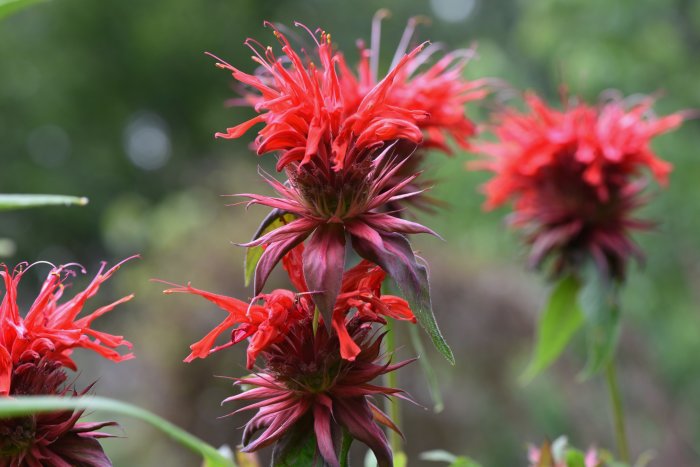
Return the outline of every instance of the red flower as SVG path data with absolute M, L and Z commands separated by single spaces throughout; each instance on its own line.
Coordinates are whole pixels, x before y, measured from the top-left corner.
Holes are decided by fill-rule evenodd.
M 266 362 L 265 371 L 249 377 L 237 379 L 237 384 L 253 388 L 223 401 L 255 400 L 259 401 L 235 411 L 258 410 L 246 425 L 243 436 L 244 452 L 254 451 L 279 441 L 275 454 L 283 457 L 285 441 L 300 435 L 305 437 L 312 429 L 316 437 L 318 451 L 325 462 L 331 466 L 339 466 L 333 434 L 346 430 L 353 438 L 366 444 L 374 453 L 380 467 L 392 466 L 392 453 L 379 422 L 397 431 L 398 427 L 371 401 L 374 396 L 401 396 L 402 390 L 371 384 L 375 378 L 406 365 L 409 361 L 391 365 L 379 362 L 382 336 L 374 338 L 371 328 L 354 318 L 348 325 L 349 333 L 361 349 L 354 361 L 342 360 L 339 355 L 340 342 L 337 335 L 330 335 L 324 327 L 319 327 L 314 334 L 311 319 L 296 324 L 282 341 L 263 352 Z
M 427 116 L 424 110 L 390 106 L 385 100 L 397 73 L 419 53 L 423 45 L 402 58 L 394 69 L 379 83 L 363 95 L 359 102 L 355 99 L 357 91 L 348 87 L 352 84 L 344 81 L 342 71 L 347 69 L 339 65 L 343 57 L 332 49 L 330 34 L 321 31 L 319 39 L 309 31 L 316 47 L 317 65 L 307 56 L 305 61 L 294 51 L 286 37 L 267 21 L 266 26 L 272 27 L 286 57 L 284 61 L 277 58 L 270 47 L 260 50 L 261 45 L 249 39 L 246 43 L 254 53 L 253 60 L 262 66 L 265 71 L 264 75 L 249 75 L 219 59 L 218 67 L 230 70 L 236 80 L 257 90 L 261 95 L 247 97 L 260 115 L 246 122 L 228 129 L 226 133 L 217 133 L 216 137 L 239 138 L 257 123 L 265 123 L 256 140 L 257 154 L 281 150 L 278 171 L 294 161 L 303 164 L 313 162 L 326 170 L 340 171 L 364 155 L 364 151 L 383 146 L 388 141 L 405 139 L 418 144 L 423 140 L 417 122 Z
M 297 293 L 281 289 L 255 297 L 260 303 L 249 304 L 235 298 L 203 291 L 189 285 L 166 289 L 164 293 L 187 293 L 200 296 L 219 306 L 230 315 L 202 339 L 189 347 L 192 351 L 185 361 L 189 362 L 197 358 L 204 358 L 212 353 L 229 347 L 246 339 L 250 340 L 247 352 L 247 368 L 252 369 L 257 356 L 271 346 L 284 340 L 291 328 L 301 321 L 313 319 L 314 305 L 302 272 L 303 246 L 299 245 L 282 260 Z M 398 297 L 381 294 L 381 284 L 386 274 L 378 267 L 365 260 L 343 275 L 341 290 L 334 308 L 332 324 L 340 339 L 340 349 L 342 358 L 353 360 L 360 350 L 349 334 L 346 327 L 347 316 L 352 310 L 356 311 L 355 317 L 364 323 L 371 322 L 385 323 L 384 317 L 415 322 L 415 318 L 406 301 Z M 224 344 L 216 346 L 217 338 L 232 327 L 231 339 Z
M 116 425 L 116 422 L 78 422 L 84 411 L 67 411 L 41 413 L 29 416 L 0 419 L 0 465 L 5 467 L 48 466 L 112 467 L 112 463 L 105 454 L 98 440 L 112 435 L 98 431 L 103 428 Z M 27 353 L 14 367 L 11 374 L 12 382 L 11 396 L 40 395 L 77 396 L 77 393 L 64 387 L 66 376 L 61 363 L 45 358 L 37 358 Z
M 550 109 L 533 93 L 525 96 L 531 112 L 525 113 L 509 110 L 503 112 L 494 131 L 500 141 L 481 145 L 480 150 L 489 155 L 491 159 L 474 165 L 492 171 L 495 175 L 485 186 L 487 208 L 494 208 L 511 199 L 515 201 L 515 210 L 510 221 L 515 227 L 526 229 L 531 247 L 530 264 L 537 267 L 549 256 L 555 257 L 554 271 L 558 274 L 566 269 L 575 268 L 588 257 L 592 257 L 601 270 L 620 279 L 624 277 L 625 264 L 628 256 L 641 254 L 629 236 L 629 230 L 647 228 L 649 223 L 632 218 L 632 211 L 647 201 L 639 195 L 645 183 L 640 177 L 642 169 L 648 169 L 660 183 L 665 183 L 672 166 L 652 153 L 649 145 L 652 138 L 679 126 L 685 115 L 680 113 L 657 119 L 649 115 L 652 99 L 647 99 L 627 109 L 621 101 L 611 101 L 595 107 L 578 102 L 561 111 Z
M 118 305 L 132 299 L 132 294 L 111 304 L 104 306 L 81 318 L 77 318 L 88 300 L 98 292 L 100 285 L 115 273 L 124 261 L 103 273 L 106 264 L 102 263 L 100 270 L 87 288 L 69 300 L 59 304 L 65 288 L 64 281 L 75 273 L 69 264 L 55 268 L 48 274 L 40 292 L 25 317 L 21 317 L 17 300 L 17 287 L 27 268 L 22 265 L 12 273 L 3 265 L 0 274 L 5 280 L 5 295 L 0 307 L 0 396 L 9 394 L 12 388 L 12 372 L 19 362 L 28 358 L 38 359 L 42 358 L 75 370 L 76 366 L 70 356 L 74 348 L 84 348 L 89 349 L 110 360 L 119 361 L 134 358 L 132 353 L 121 355 L 115 348 L 123 346 L 131 349 L 131 344 L 121 336 L 116 336 L 89 328 L 95 319 L 110 311 Z
M 443 47 L 439 44 L 432 44 L 422 49 L 406 66 L 399 69 L 394 80 L 394 85 L 388 90 L 387 101 L 392 105 L 409 109 L 419 109 L 427 112 L 427 117 L 418 121 L 417 126 L 423 131 L 424 137 L 421 148 L 436 148 L 449 154 L 453 153 L 446 141 L 450 137 L 463 149 L 470 149 L 469 139 L 476 134 L 476 126 L 467 116 L 465 107 L 467 103 L 483 99 L 488 93 L 485 79 L 470 81 L 462 77 L 465 67 L 474 54 L 474 50 L 457 50 L 446 53 L 431 65 L 425 66 Z M 362 96 L 377 83 L 381 40 L 381 22 L 387 15 L 386 10 L 379 10 L 373 19 L 372 28 L 371 51 L 361 45 L 361 59 L 358 65 L 358 79 L 354 85 Z M 390 68 L 394 69 L 406 52 L 412 41 L 420 18 L 410 18 L 394 55 Z M 347 70 L 342 75 L 345 80 L 352 81 L 356 78 Z
M 222 61 L 218 66 L 231 70 L 235 79 L 255 89 L 260 96 L 248 98 L 260 115 L 217 136 L 238 138 L 256 123 L 265 123 L 256 141 L 258 154 L 280 150 L 278 170 L 285 169 L 289 180 L 284 184 L 265 176 L 279 197 L 249 194 L 250 204 L 259 204 L 275 208 L 271 220 L 281 213 L 295 214 L 296 220 L 243 246 L 267 245 L 255 271 L 255 295 L 259 294 L 272 269 L 287 252 L 310 236 L 304 262 L 304 275 L 317 305 L 328 323 L 340 288 L 345 259 L 345 243 L 349 238 L 358 254 L 383 268 L 399 285 L 403 292 L 426 309 L 430 308 L 426 268 L 416 258 L 404 234 L 433 232 L 424 226 L 403 220 L 386 212 L 391 203 L 417 195 L 404 189 L 420 174 L 408 174 L 397 180 L 397 174 L 422 138 L 419 122 L 428 116 L 424 110 L 396 104 L 389 101 L 397 77 L 421 53 L 422 45 L 400 58 L 385 78 L 365 91 L 349 73 L 340 54 L 333 51 L 329 34 L 322 32 L 318 41 L 314 35 L 316 64 L 309 58 L 302 60 L 282 34 L 275 29 L 275 36 L 280 40 L 286 60 L 276 58 L 270 47 L 259 53 L 251 40 L 247 42 L 265 73 L 251 76 Z

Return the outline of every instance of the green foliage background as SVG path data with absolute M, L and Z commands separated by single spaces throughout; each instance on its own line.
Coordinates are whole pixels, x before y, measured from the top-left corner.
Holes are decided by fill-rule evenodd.
M 256 159 L 242 141 L 214 140 L 212 134 L 247 118 L 251 111 L 223 106 L 234 94 L 228 74 L 215 68 L 207 50 L 246 70 L 254 69 L 242 42 L 249 36 L 274 45 L 274 37 L 262 25 L 263 19 L 290 24 L 295 20 L 325 28 L 353 61 L 355 38 L 368 38 L 372 13 L 384 6 L 394 14 L 385 25 L 382 44 L 387 63 L 408 17 L 418 14 L 433 17 L 432 25 L 421 28 L 421 37 L 460 48 L 476 42 L 480 58 L 468 66 L 468 77 L 500 77 L 518 89 L 534 89 L 557 101 L 559 84 L 591 101 L 611 87 L 625 94 L 662 92 L 656 109 L 661 113 L 700 106 L 700 3 L 689 0 L 454 0 L 452 20 L 465 4 L 473 7 L 467 17 L 456 22 L 440 19 L 436 8 L 449 0 L 335 2 L 328 0 L 231 1 L 151 0 L 56 0 L 36 5 L 0 23 L 0 191 L 7 193 L 58 193 L 90 197 L 89 206 L 2 213 L 0 237 L 14 239 L 16 250 L 5 262 L 48 260 L 56 263 L 78 261 L 94 273 L 101 258 L 112 262 L 137 252 L 144 258 L 122 268 L 100 302 L 135 291 L 137 298 L 97 324 L 132 339 L 138 359 L 115 366 L 81 354 L 81 384 L 98 378 L 97 393 L 144 405 L 215 444 L 238 443 L 243 417 L 216 419 L 234 409 L 217 404 L 233 392 L 229 381 L 211 375 L 243 375 L 241 351 L 187 364 L 181 363 L 190 345 L 222 318 L 224 313 L 191 297 L 162 297 L 162 286 L 147 281 L 154 277 L 246 298 L 251 292 L 243 288 L 242 250 L 229 244 L 248 239 L 264 212 L 224 206 L 231 201 L 219 195 L 262 189 L 254 168 L 258 162 L 272 171 L 271 158 Z M 449 158 L 436 154 L 430 160 L 429 174 L 440 180 L 433 193 L 450 204 L 438 215 L 420 218 L 443 235 L 447 242 L 423 237 L 417 244 L 432 266 L 435 311 L 459 362 L 453 369 L 431 354 L 444 389 L 446 410 L 442 414 L 404 404 L 409 465 L 422 465 L 417 453 L 437 448 L 470 455 L 488 467 L 524 464 L 524 444 L 567 433 L 574 445 L 613 447 L 604 388 L 599 381 L 574 382 L 585 361 L 584 342 L 579 339 L 563 361 L 523 389 L 517 382 L 530 354 L 535 314 L 547 296 L 539 276 L 523 271 L 523 253 L 514 235 L 502 227 L 504 211 L 484 213 L 477 189 L 487 175 L 463 171 L 468 153 Z M 655 450 L 657 466 L 700 464 L 700 321 L 698 313 L 700 282 L 699 126 L 692 120 L 676 133 L 658 139 L 654 148 L 677 167 L 666 190 L 658 190 L 645 214 L 661 223 L 656 232 L 638 237 L 649 257 L 643 269 L 633 268 L 624 297 L 620 376 L 627 402 L 633 451 Z M 120 420 L 129 439 L 106 441 L 116 465 L 195 465 L 196 459 L 136 421 Z M 431 406 L 418 364 L 400 374 L 400 381 L 422 405 Z M 127 155 L 138 143 L 157 156 L 151 170 L 138 167 Z M 26 283 L 22 289 L 29 297 L 37 284 Z M 472 109 L 475 117 L 483 118 L 487 110 Z M 413 356 L 408 343 L 399 356 Z M 276 275 L 276 286 L 285 286 L 282 275 Z

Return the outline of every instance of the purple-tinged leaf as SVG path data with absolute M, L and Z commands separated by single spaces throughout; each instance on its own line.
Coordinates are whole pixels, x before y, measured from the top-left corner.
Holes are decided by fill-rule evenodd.
M 281 258 L 293 248 L 305 240 L 310 232 L 302 232 L 294 236 L 285 239 L 281 241 L 270 244 L 266 247 L 259 260 L 255 270 L 254 287 L 254 294 L 258 296 L 261 292 L 269 275 L 274 267 L 281 259 Z
M 313 297 L 315 303 L 323 317 L 325 325 L 330 329 L 334 306 L 341 287 L 345 261 L 345 230 L 342 224 L 329 224 L 328 223 L 318 227 L 307 244 L 303 254 L 303 263 L 304 277 L 310 291 L 314 292 Z
M 419 263 L 406 237 L 400 234 L 378 231 L 360 221 L 356 221 L 346 226 L 351 235 L 353 247 L 361 256 L 377 264 L 395 281 L 407 300 L 418 321 L 430 337 L 435 347 L 451 364 L 455 363 L 454 356 L 439 329 L 433 313 L 430 295 L 428 272 L 424 265 Z
M 364 396 L 352 399 L 336 399 L 334 405 L 334 415 L 339 424 L 344 427 L 353 438 L 367 445 L 374 453 L 379 467 L 389 467 L 393 466 L 392 455 L 387 439 L 383 431 L 375 424 L 373 414 Z
M 335 449 L 331 426 L 332 408 L 332 401 L 324 394 L 319 394 L 319 401 L 313 406 L 314 430 L 319 450 L 326 463 L 331 467 L 341 467 Z

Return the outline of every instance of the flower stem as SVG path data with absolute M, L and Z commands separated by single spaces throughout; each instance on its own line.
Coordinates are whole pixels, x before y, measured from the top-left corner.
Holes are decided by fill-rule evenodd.
M 320 317 L 320 312 L 318 307 L 314 307 L 314 313 L 313 317 L 312 326 L 314 336 L 316 335 L 319 323 Z
M 401 413 L 398 398 L 394 397 L 389 397 L 386 402 L 388 415 L 392 419 L 396 426 L 401 427 Z M 396 348 L 395 332 L 393 328 L 393 324 L 392 319 L 387 318 L 386 332 L 385 341 L 387 354 L 392 358 Z M 389 438 L 391 450 L 395 454 L 401 451 L 401 436 L 393 430 L 389 430 Z M 398 387 L 397 373 L 393 371 L 385 374 L 385 385 L 392 388 Z
M 614 360 L 611 359 L 606 368 L 606 380 L 609 391 L 611 407 L 612 407 L 614 427 L 616 436 L 616 443 L 618 448 L 619 460 L 626 464 L 630 464 L 630 457 L 624 419 L 624 409 L 618 384 L 616 370 Z
M 343 434 L 341 446 L 340 459 L 340 467 L 350 467 L 349 460 L 349 455 L 350 447 L 352 443 L 353 439 L 347 431 L 348 430 L 343 430 Z

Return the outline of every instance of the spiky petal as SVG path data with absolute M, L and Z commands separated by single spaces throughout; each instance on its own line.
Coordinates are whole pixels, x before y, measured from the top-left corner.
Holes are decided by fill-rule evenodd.
M 0 308 L 0 396 L 9 394 L 11 390 L 12 374 L 13 369 L 21 359 L 31 356 L 56 362 L 75 371 L 76 367 L 70 355 L 75 348 L 85 348 L 93 351 L 105 358 L 114 361 L 122 361 L 133 357 L 132 353 L 122 354 L 115 349 L 122 346 L 131 349 L 131 343 L 122 337 L 95 330 L 90 327 L 95 319 L 114 309 L 118 305 L 131 299 L 133 295 L 126 296 L 108 305 L 100 307 L 88 315 L 78 318 L 87 301 L 97 293 L 100 286 L 116 272 L 124 262 L 123 261 L 105 272 L 106 262 L 102 264 L 97 274 L 87 288 L 69 300 L 59 303 L 65 289 L 65 280 L 75 274 L 73 265 L 60 266 L 51 270 L 43 284 L 41 290 L 24 317 L 21 313 L 17 302 L 19 282 L 27 270 L 26 264 L 19 265 L 12 273 L 5 265 L 0 265 L 0 275 L 4 279 L 5 293 Z
M 399 389 L 375 385 L 371 382 L 379 376 L 404 366 L 408 361 L 392 365 L 379 362 L 382 335 L 376 336 L 372 329 L 356 318 L 348 323 L 349 333 L 361 349 L 353 361 L 343 360 L 340 356 L 340 342 L 337 335 L 329 334 L 325 328 L 319 328 L 315 333 L 310 319 L 299 323 L 291 329 L 285 340 L 264 351 L 265 370 L 253 376 L 238 379 L 237 383 L 249 389 L 224 401 L 258 401 L 235 411 L 258 410 L 245 427 L 243 439 L 244 451 L 253 451 L 277 442 L 284 443 L 286 437 L 296 436 L 310 424 L 316 437 L 318 450 L 326 463 L 335 467 L 339 464 L 332 434 L 344 429 L 354 438 L 367 445 L 375 454 L 379 466 L 386 467 L 392 465 L 392 454 L 385 435 L 377 423 L 386 423 L 395 429 L 395 425 L 371 402 L 374 396 L 403 396 Z

